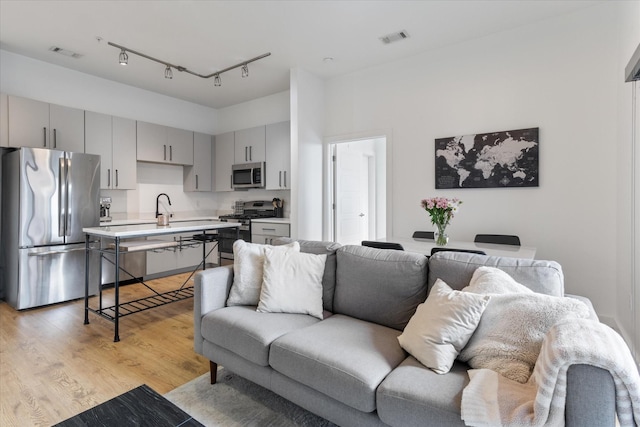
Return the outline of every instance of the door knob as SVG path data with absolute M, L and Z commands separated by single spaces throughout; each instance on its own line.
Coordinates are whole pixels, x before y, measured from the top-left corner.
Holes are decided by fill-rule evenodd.
M 366 214 L 362 213 L 358 215 L 361 217 L 364 217 L 365 215 Z

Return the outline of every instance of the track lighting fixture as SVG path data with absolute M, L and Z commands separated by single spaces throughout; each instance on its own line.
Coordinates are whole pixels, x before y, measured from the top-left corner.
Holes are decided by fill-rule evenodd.
M 173 74 L 172 69 L 175 69 L 181 72 L 185 72 L 193 75 L 199 77 L 206 79 L 214 77 L 214 86 L 219 87 L 222 85 L 220 75 L 226 72 L 237 68 L 241 68 L 241 75 L 244 79 L 249 76 L 248 64 L 271 55 L 271 53 L 266 53 L 261 55 L 226 68 L 207 75 L 197 73 L 190 70 L 185 67 L 166 62 L 142 53 L 108 41 L 108 45 L 120 49 L 119 60 L 120 64 L 124 65 L 128 65 L 128 56 L 127 52 L 164 65 L 165 69 L 164 75 L 166 79 L 173 79 Z

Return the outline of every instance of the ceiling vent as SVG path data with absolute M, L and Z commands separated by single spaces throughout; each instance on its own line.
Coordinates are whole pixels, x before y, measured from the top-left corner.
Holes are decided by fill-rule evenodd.
M 388 44 L 399 41 L 405 39 L 409 37 L 409 34 L 404 30 L 397 32 L 386 35 L 379 38 L 384 44 Z
M 55 46 L 50 46 L 49 51 L 73 58 L 77 59 L 83 56 L 83 55 L 72 51 Z

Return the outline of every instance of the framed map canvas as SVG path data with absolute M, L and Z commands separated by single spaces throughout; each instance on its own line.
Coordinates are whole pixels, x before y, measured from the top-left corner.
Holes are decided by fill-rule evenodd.
M 435 175 L 436 189 L 467 188 L 520 187 L 539 187 L 538 167 L 539 157 L 539 128 L 524 129 L 435 139 Z

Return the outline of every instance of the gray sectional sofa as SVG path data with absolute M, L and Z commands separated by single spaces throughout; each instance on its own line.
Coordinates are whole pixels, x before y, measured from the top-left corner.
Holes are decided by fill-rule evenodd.
M 211 382 L 215 382 L 217 364 L 274 392 L 338 425 L 345 426 L 448 426 L 465 425 L 460 416 L 462 390 L 469 381 L 466 364 L 456 361 L 449 374 L 440 375 L 425 367 L 401 348 L 397 339 L 420 303 L 424 302 L 436 279 L 441 277 L 451 288 L 459 290 L 467 286 L 475 269 L 483 265 L 498 267 L 534 291 L 563 297 L 564 286 L 561 268 L 556 262 L 493 257 L 464 253 L 442 252 L 428 258 L 420 254 L 322 242 L 300 241 L 301 252 L 328 254 L 323 281 L 324 320 L 302 314 L 262 313 L 251 306 L 225 306 L 233 280 L 233 267 L 227 266 L 201 271 L 195 278 L 194 336 L 196 352 L 211 360 Z M 568 370 L 566 421 L 567 426 L 615 426 L 615 392 L 613 379 L 607 371 L 589 365 L 574 365 Z

